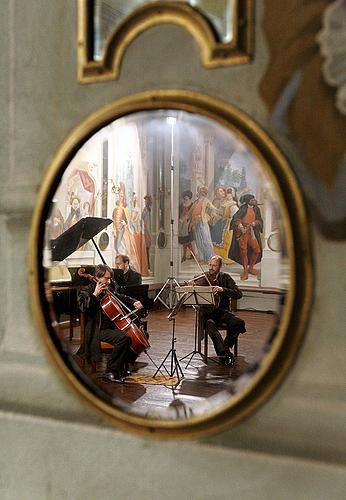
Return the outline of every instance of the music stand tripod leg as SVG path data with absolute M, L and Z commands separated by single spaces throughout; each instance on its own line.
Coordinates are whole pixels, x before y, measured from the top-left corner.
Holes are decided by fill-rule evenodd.
M 163 372 L 160 369 L 160 368 L 155 362 L 149 354 L 147 350 L 144 351 L 147 356 L 153 364 L 157 370 L 155 373 L 156 375 L 159 371 L 163 377 L 164 376 L 165 376 Z
M 181 361 L 189 357 L 191 357 L 185 366 L 185 370 L 188 367 L 192 360 L 195 355 L 198 354 L 203 358 L 203 354 L 197 349 L 198 326 L 198 310 L 196 307 L 195 312 L 195 324 L 194 343 L 194 350 L 191 351 L 179 360 Z
M 173 320 L 171 348 L 159 366 L 153 377 L 155 377 L 162 367 L 165 369 L 169 376 L 173 377 L 174 373 L 175 372 L 176 372 L 179 383 L 184 376 L 183 372 L 179 363 L 179 361 L 176 354 L 176 350 L 174 346 L 176 341 L 175 334 L 175 318 L 173 318 Z M 166 367 L 165 363 L 169 356 L 171 356 L 171 371 L 169 372 Z M 181 377 L 179 374 L 180 371 Z

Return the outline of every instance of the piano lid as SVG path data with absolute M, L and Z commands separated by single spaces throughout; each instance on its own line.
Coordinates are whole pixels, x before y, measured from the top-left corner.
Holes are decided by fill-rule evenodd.
M 54 240 L 51 240 L 51 254 L 52 261 L 62 261 L 95 236 L 106 227 L 113 222 L 112 219 L 96 217 L 84 217 Z

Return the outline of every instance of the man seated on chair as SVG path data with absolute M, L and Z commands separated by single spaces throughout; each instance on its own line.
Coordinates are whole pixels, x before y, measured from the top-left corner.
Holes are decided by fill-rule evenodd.
M 142 285 L 142 278 L 141 274 L 132 269 L 130 265 L 129 256 L 121 254 L 116 256 L 115 261 L 115 268 L 123 270 L 123 274 L 122 285 L 126 286 L 135 285 Z
M 232 366 L 234 363 L 234 357 L 230 350 L 236 343 L 240 333 L 246 333 L 245 322 L 231 313 L 229 309 L 231 298 L 238 299 L 242 298 L 242 293 L 239 289 L 234 281 L 228 273 L 221 272 L 222 260 L 221 256 L 215 255 L 209 260 L 209 271 L 208 276 L 211 283 L 218 283 L 211 288 L 215 296 L 216 302 L 214 307 L 203 310 L 203 323 L 205 331 L 212 339 L 216 354 L 221 358 L 225 366 Z M 227 334 L 224 340 L 218 329 L 227 329 Z
M 100 304 L 100 301 L 108 289 L 118 299 L 131 309 L 142 309 L 142 302 L 117 292 L 117 285 L 112 282 L 113 273 L 111 268 L 105 265 L 101 264 L 95 268 L 95 281 L 82 289 L 78 294 L 78 305 L 80 310 L 86 315 L 85 338 L 85 345 L 81 347 L 77 354 L 84 356 L 89 361 L 101 361 L 101 353 L 100 342 L 106 342 L 113 345 L 113 350 L 107 362 L 107 369 L 102 378 L 107 382 L 123 383 L 125 375 L 129 375 L 128 371 L 128 363 L 131 353 L 130 348 L 131 342 L 131 338 L 122 331 L 116 327 L 115 323 L 105 314 Z

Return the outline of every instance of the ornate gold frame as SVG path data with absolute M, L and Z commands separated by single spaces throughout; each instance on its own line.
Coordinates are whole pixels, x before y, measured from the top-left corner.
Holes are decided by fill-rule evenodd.
M 279 385 L 294 362 L 307 325 L 312 298 L 313 282 L 311 239 L 308 231 L 309 225 L 302 196 L 296 180 L 285 158 L 270 138 L 251 118 L 231 105 L 202 94 L 181 90 L 162 90 L 145 92 L 120 99 L 98 110 L 82 123 L 69 135 L 56 154 L 42 183 L 32 221 L 29 263 L 29 277 L 33 311 L 41 334 L 51 356 L 63 377 L 89 403 L 121 428 L 141 434 L 163 437 L 194 437 L 208 434 L 234 424 L 248 416 L 268 399 Z M 108 402 L 89 387 L 79 374 L 68 365 L 59 352 L 53 335 L 49 329 L 49 317 L 44 296 L 42 259 L 44 230 L 50 202 L 65 169 L 77 151 L 94 133 L 114 120 L 135 112 L 157 109 L 177 109 L 206 116 L 237 134 L 260 159 L 276 188 L 281 204 L 287 240 L 287 249 L 291 273 L 290 285 L 286 297 L 286 303 L 277 334 L 271 350 L 263 359 L 261 365 L 246 389 L 223 406 L 198 417 L 174 421 L 146 418 L 126 413 Z
M 140 33 L 153 26 L 164 23 L 174 23 L 184 27 L 195 39 L 200 46 L 202 63 L 205 68 L 211 68 L 246 63 L 251 59 L 253 51 L 253 36 L 254 30 L 253 7 L 253 0 L 234 0 L 233 17 L 233 40 L 228 43 L 222 43 L 218 41 L 206 18 L 198 11 L 189 5 L 178 2 L 166 2 L 160 1 L 139 7 L 114 29 L 106 44 L 102 61 L 94 61 L 90 56 L 91 41 L 90 36 L 90 15 L 89 0 L 78 0 L 78 79 L 80 83 L 89 83 L 117 79 L 119 75 L 121 62 L 127 47 Z

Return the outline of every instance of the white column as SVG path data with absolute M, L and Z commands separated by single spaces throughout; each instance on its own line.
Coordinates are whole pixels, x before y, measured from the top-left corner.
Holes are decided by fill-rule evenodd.
M 264 204 L 263 206 L 262 215 L 264 226 L 264 231 L 263 252 L 261 264 L 261 269 L 260 286 L 265 287 L 269 287 L 280 288 L 280 272 L 281 252 L 274 252 L 268 247 L 267 242 L 269 236 L 272 230 L 272 211 L 270 201 L 264 192 L 263 200 Z

